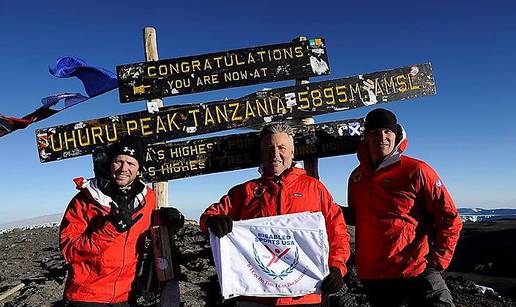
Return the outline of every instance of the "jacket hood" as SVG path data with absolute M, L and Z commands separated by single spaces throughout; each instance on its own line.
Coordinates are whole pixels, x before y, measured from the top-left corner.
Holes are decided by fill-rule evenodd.
M 90 199 L 102 206 L 107 208 L 111 208 L 111 203 L 115 203 L 114 202 L 111 197 L 103 193 L 99 187 L 100 184 L 102 184 L 101 179 L 97 178 L 85 179 L 83 177 L 79 177 L 72 180 L 76 183 L 76 188 Z M 138 204 L 142 203 L 147 193 L 147 188 L 145 187 L 142 192 L 137 194 L 135 198 L 135 208 Z M 140 180 L 139 178 L 135 180 Z
M 400 161 L 402 153 L 407 149 L 408 143 L 407 135 L 405 129 L 398 123 L 398 129 L 396 138 L 397 142 L 394 148 L 392 153 L 386 157 L 384 159 L 376 169 L 377 170 L 381 169 L 388 166 Z M 362 167 L 366 167 L 372 171 L 372 162 L 370 158 L 364 136 L 358 147 L 357 152 L 357 156 Z

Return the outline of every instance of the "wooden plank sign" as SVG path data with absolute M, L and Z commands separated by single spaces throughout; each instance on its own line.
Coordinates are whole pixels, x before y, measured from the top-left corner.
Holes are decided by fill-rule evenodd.
M 58 160 L 92 153 L 96 149 L 118 140 L 121 136 L 129 134 L 142 136 L 150 143 L 181 138 L 205 133 L 261 124 L 272 121 L 278 121 L 293 118 L 304 118 L 319 114 L 337 112 L 377 104 L 435 94 L 435 86 L 430 63 L 426 63 L 384 71 L 332 80 L 287 87 L 256 93 L 237 99 L 182 106 L 171 106 L 162 108 L 157 113 L 139 112 L 74 123 L 62 126 L 41 129 L 36 131 L 39 155 L 42 162 Z
M 146 159 L 142 176 L 146 182 L 156 182 L 253 167 L 259 166 L 261 162 L 259 144 L 259 131 L 225 136 L 149 145 L 147 149 Z M 319 158 L 354 153 L 363 133 L 364 119 L 353 119 L 348 120 L 293 127 L 295 132 L 295 160 L 302 160 L 312 158 Z M 105 161 L 107 157 L 104 151 L 93 154 L 94 167 L 97 175 L 106 174 L 108 167 Z
M 193 56 L 117 66 L 117 73 L 119 84 L 119 96 L 122 103 L 133 101 L 158 98 L 248 85 L 329 74 L 329 63 L 323 38 L 310 39 L 310 40 L 248 48 Z

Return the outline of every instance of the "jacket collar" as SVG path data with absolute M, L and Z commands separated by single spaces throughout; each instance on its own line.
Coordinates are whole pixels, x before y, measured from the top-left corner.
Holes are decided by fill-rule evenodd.
M 302 167 L 300 163 L 293 163 L 293 166 L 286 170 L 279 176 L 269 176 L 262 174 L 262 175 L 261 179 L 267 184 L 274 183 L 278 184 L 277 183 L 281 182 L 282 185 L 285 186 L 296 180 L 300 175 L 306 174 L 306 172 Z
M 80 177 L 73 180 L 76 184 L 76 188 L 87 196 L 91 200 L 99 204 L 104 207 L 111 208 L 111 204 L 113 201 L 111 197 L 103 193 L 99 187 L 103 180 L 99 178 L 92 178 L 87 180 L 82 177 Z M 137 194 L 135 198 L 135 208 L 138 204 L 142 203 L 147 193 L 147 188 L 145 187 L 142 192 Z M 144 184 L 142 180 L 138 178 L 135 180 L 140 180 Z

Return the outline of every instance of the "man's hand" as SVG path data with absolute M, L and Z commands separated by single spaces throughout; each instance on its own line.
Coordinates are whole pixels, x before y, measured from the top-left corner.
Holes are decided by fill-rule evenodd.
M 330 270 L 328 277 L 327 275 L 322 282 L 321 289 L 322 290 L 324 294 L 330 294 L 335 293 L 340 290 L 343 286 L 343 278 L 341 274 L 341 271 L 337 268 L 332 266 L 328 269 Z
M 209 228 L 216 236 L 220 238 L 232 231 L 232 229 L 233 221 L 231 217 L 223 214 L 212 216 L 206 220 L 206 224 Z
M 111 203 L 111 208 L 110 212 L 107 216 L 108 221 L 110 221 L 116 230 L 120 233 L 127 231 L 139 220 L 144 216 L 141 213 L 133 219 L 128 213 L 122 211 L 113 203 Z
M 181 212 L 177 209 L 172 207 L 161 207 L 159 210 L 159 215 L 162 221 L 167 225 L 171 235 L 175 234 L 180 228 L 182 228 L 185 222 L 185 218 Z

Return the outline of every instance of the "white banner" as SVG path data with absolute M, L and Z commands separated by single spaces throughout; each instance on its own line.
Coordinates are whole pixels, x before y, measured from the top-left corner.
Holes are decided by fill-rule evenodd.
M 320 282 L 328 273 L 328 260 L 329 248 L 324 218 L 320 212 L 314 213 L 305 212 L 294 214 L 284 215 L 253 219 L 233 222 L 233 231 L 221 239 L 210 233 L 210 241 L 222 294 L 225 299 L 241 295 L 265 297 L 288 297 L 299 296 L 311 293 L 320 293 Z

